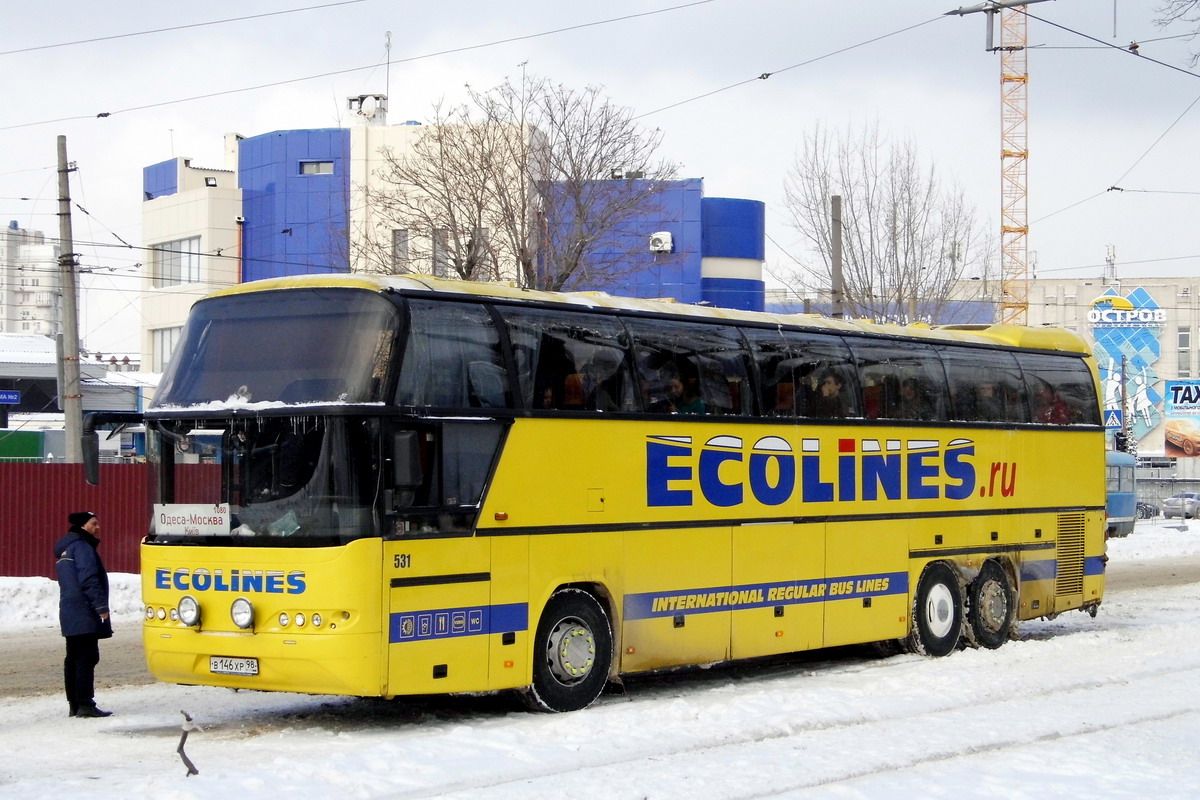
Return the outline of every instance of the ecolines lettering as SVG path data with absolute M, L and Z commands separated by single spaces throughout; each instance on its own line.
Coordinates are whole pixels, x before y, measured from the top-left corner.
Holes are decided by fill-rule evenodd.
M 280 570 L 252 571 L 232 570 L 227 574 L 222 570 L 209 571 L 203 568 L 192 570 L 185 568 L 171 569 L 158 567 L 155 571 L 155 587 L 159 589 L 174 589 L 180 591 L 212 592 L 271 593 L 302 594 L 306 589 L 306 574 L 302 571 L 284 572 Z
M 741 437 L 723 435 L 710 438 L 696 451 L 691 437 L 658 436 L 647 439 L 647 504 L 653 507 L 694 505 L 696 489 L 707 504 L 720 507 L 742 506 L 748 495 L 761 505 L 778 506 L 790 501 L 799 492 L 802 503 L 865 500 L 938 499 L 964 500 L 975 492 L 974 442 L 958 438 L 944 445 L 938 440 L 909 440 L 905 449 L 900 440 L 839 439 L 836 454 L 823 451 L 821 439 L 802 439 L 799 457 L 789 441 L 777 436 L 762 437 L 747 449 Z

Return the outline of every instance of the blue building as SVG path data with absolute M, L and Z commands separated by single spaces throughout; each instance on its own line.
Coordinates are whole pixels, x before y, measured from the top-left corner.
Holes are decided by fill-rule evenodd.
M 143 363 L 158 369 L 168 358 L 192 302 L 213 289 L 233 283 L 299 274 L 353 272 L 353 247 L 371 233 L 383 240 L 407 242 L 407 231 L 381 230 L 368 205 L 353 197 L 377 180 L 383 146 L 402 153 L 422 131 L 416 123 L 388 126 L 373 123 L 349 128 L 276 131 L 251 137 L 227 135 L 225 169 L 193 168 L 188 159 L 176 158 L 144 168 L 143 238 L 152 255 L 143 304 L 146 327 L 143 338 Z M 670 297 L 684 303 L 703 303 L 741 309 L 762 310 L 765 207 L 762 201 L 704 197 L 702 179 L 672 180 L 657 198 L 654 209 L 623 224 L 613 243 L 624 251 L 619 274 L 567 285 L 571 290 L 598 290 L 629 297 Z M 400 271 L 433 272 L 410 265 Z

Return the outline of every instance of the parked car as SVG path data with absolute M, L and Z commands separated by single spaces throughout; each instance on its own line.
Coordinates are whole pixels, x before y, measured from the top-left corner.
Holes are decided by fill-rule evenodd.
M 1179 517 L 1184 519 L 1195 518 L 1200 512 L 1200 493 L 1190 492 L 1181 492 L 1166 499 L 1163 504 L 1163 517 L 1168 518 Z
M 1136 506 L 1136 511 L 1135 515 L 1137 519 L 1151 519 L 1160 515 L 1160 509 L 1153 503 L 1146 501 L 1137 501 Z
M 1168 420 L 1165 425 L 1164 436 L 1166 441 L 1182 449 L 1185 454 L 1190 457 L 1200 451 L 1200 427 L 1191 419 L 1178 418 Z

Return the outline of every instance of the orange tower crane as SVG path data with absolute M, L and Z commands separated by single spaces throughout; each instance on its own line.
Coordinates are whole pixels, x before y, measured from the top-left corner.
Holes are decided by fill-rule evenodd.
M 979 5 L 960 8 L 945 14 L 962 16 L 969 13 L 985 13 L 987 17 L 987 51 L 1001 53 L 1001 292 L 999 315 L 1001 323 L 1025 324 L 1027 320 L 1028 300 L 1028 229 L 1027 210 L 1028 188 L 1027 89 L 1028 81 L 1026 36 L 1027 18 L 1020 7 L 1045 0 L 990 0 Z M 998 14 L 1001 19 L 1000 45 L 994 45 L 994 19 Z
M 1000 323 L 1026 324 L 1027 318 L 1029 281 L 1028 274 L 1027 167 L 1028 163 L 1027 114 L 1027 87 L 1028 81 L 1026 35 L 1027 18 L 1023 11 L 1009 8 L 1001 13 L 1001 242 L 1001 286 Z

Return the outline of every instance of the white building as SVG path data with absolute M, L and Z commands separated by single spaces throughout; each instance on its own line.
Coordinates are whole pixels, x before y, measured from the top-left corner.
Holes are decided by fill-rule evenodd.
M 58 263 L 59 248 L 56 244 L 46 243 L 44 233 L 22 229 L 14 219 L 0 233 L 0 333 L 35 334 L 52 337 L 61 331 L 61 282 Z
M 147 168 L 174 173 L 166 180 L 173 185 L 173 191 L 152 197 L 148 191 L 143 205 L 142 238 L 149 250 L 149 267 L 143 280 L 142 315 L 145 320 L 141 340 L 142 363 L 149 372 L 161 373 L 182 329 L 182 323 L 193 303 L 213 290 L 240 283 L 240 258 L 242 242 L 241 209 L 242 192 L 237 186 L 236 161 L 238 136 L 231 134 L 226 137 L 227 169 L 195 168 L 186 157 Z

